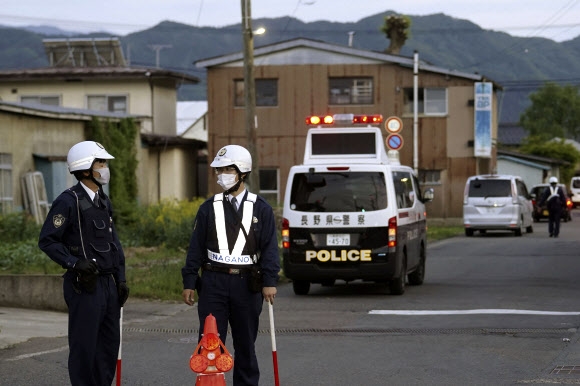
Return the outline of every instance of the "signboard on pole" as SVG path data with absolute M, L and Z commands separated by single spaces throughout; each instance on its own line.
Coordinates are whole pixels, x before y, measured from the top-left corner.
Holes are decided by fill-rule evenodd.
M 398 117 L 394 116 L 390 116 L 385 122 L 385 129 L 390 133 L 397 133 L 402 130 L 403 126 L 402 120 Z
M 403 144 L 403 140 L 402 136 L 396 133 L 391 133 L 386 139 L 386 143 L 387 147 L 391 150 L 399 150 L 402 148 Z
M 476 82 L 474 85 L 475 90 L 474 101 L 475 108 L 474 115 L 474 156 L 478 157 L 491 158 L 492 143 L 492 96 L 493 86 L 491 82 Z

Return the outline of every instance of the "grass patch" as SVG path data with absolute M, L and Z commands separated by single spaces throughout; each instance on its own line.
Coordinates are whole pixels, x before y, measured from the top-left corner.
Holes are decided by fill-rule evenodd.
M 464 232 L 464 226 L 428 226 L 427 236 L 428 242 L 436 241 L 448 238 L 462 235 Z
M 164 247 L 150 247 L 146 248 L 129 248 L 125 249 L 126 259 L 126 272 L 127 284 L 130 288 L 131 293 L 130 296 L 133 297 L 157 300 L 163 300 L 180 301 L 183 288 L 181 270 L 184 264 L 186 252 L 178 250 L 169 250 Z

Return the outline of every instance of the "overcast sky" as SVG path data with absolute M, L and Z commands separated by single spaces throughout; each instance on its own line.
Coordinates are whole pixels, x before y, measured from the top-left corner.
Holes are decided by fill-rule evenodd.
M 489 0 L 485 1 L 467 0 L 447 0 L 443 1 L 423 0 L 386 1 L 382 0 L 249 0 L 252 7 L 252 18 L 292 16 L 305 22 L 321 20 L 341 22 L 355 22 L 366 17 L 390 10 L 412 16 L 421 16 L 439 13 L 461 19 L 466 19 L 485 29 L 508 32 L 512 36 L 533 37 L 544 37 L 557 41 L 569 40 L 580 35 L 580 0 Z M 0 11 L 0 25 L 16 26 L 39 25 L 50 25 L 77 32 L 106 31 L 122 35 L 152 27 L 162 21 L 168 20 L 195 26 L 224 26 L 241 22 L 241 0 L 4 0 Z

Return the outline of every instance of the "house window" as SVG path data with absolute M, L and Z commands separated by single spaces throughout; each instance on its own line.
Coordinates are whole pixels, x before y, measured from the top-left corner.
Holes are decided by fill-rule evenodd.
M 270 169 L 266 168 L 262 168 L 259 170 L 260 184 L 260 195 L 264 197 L 273 205 L 277 205 L 279 202 L 279 170 L 274 168 Z
M 124 113 L 128 113 L 127 104 L 127 96 L 118 96 L 96 95 L 89 95 L 87 98 L 87 108 L 90 110 L 115 112 Z
M 20 103 L 31 104 L 39 104 L 56 106 L 60 106 L 60 97 L 58 96 L 21 96 L 20 101 L 22 102 Z
M 278 90 L 277 79 L 255 79 L 256 97 L 256 106 L 278 106 Z M 245 106 L 244 80 L 234 80 L 235 94 L 234 106 L 241 107 Z
M 329 78 L 329 104 L 334 105 L 370 104 L 373 103 L 373 78 Z
M 12 155 L 5 153 L 0 153 L 0 214 L 6 214 L 12 212 L 13 208 L 13 194 L 12 171 Z
M 419 180 L 420 184 L 425 185 L 437 185 L 441 184 L 440 170 L 419 170 Z
M 442 116 L 447 115 L 447 88 L 418 88 L 418 114 L 430 116 Z M 404 114 L 413 114 L 413 88 L 404 88 L 404 95 L 405 99 L 404 108 Z

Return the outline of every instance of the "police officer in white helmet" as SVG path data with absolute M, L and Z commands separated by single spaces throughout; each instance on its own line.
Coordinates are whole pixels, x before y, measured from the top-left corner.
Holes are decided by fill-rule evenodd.
M 545 189 L 539 202 L 539 207 L 542 207 L 545 202 L 549 213 L 549 237 L 553 237 L 557 238 L 559 235 L 562 212 L 566 203 L 566 197 L 561 187 L 558 186 L 558 181 L 557 177 L 553 176 L 549 180 L 550 186 Z
M 259 384 L 259 371 L 255 346 L 263 300 L 273 303 L 277 291 L 276 287 L 280 268 L 275 219 L 272 207 L 261 197 L 247 191 L 244 182 L 252 168 L 251 154 L 243 146 L 229 145 L 220 149 L 210 166 L 214 168 L 218 183 L 224 191 L 205 201 L 200 207 L 195 220 L 193 232 L 182 273 L 184 289 L 182 294 L 184 302 L 189 305 L 194 305 L 194 290 L 198 296 L 199 332 L 203 331 L 206 317 L 211 313 L 216 319 L 220 337 L 225 344 L 229 322 L 232 334 L 235 357 L 233 380 L 235 386 Z M 197 275 L 201 268 L 202 276 Z
M 69 150 L 67 161 L 69 171 L 80 182 L 59 195 L 53 202 L 40 234 L 38 245 L 51 259 L 68 271 L 63 276 L 63 293 L 69 312 L 68 334 L 69 346 L 68 368 L 71 385 L 111 385 L 114 378 L 120 341 L 120 310 L 129 294 L 125 276 L 125 257 L 114 226 L 111 202 L 101 188 L 109 182 L 110 176 L 107 161 L 114 158 L 99 142 L 83 141 L 75 145 Z

